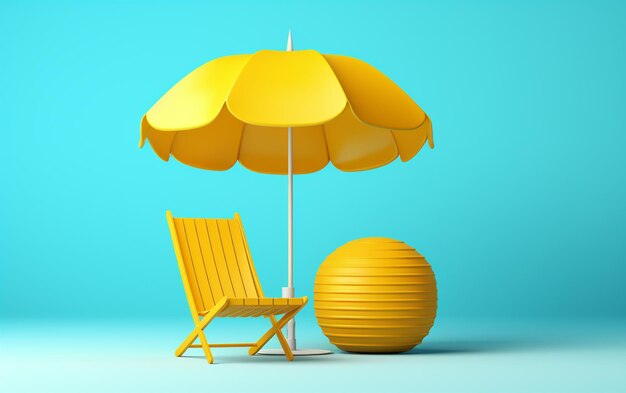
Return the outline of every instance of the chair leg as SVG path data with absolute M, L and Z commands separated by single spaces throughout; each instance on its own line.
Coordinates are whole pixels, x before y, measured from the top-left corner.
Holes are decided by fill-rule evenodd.
M 196 338 L 199 338 L 201 344 L 207 361 L 211 364 L 213 363 L 213 357 L 207 340 L 203 330 L 208 326 L 208 325 L 217 315 L 221 311 L 228 305 L 228 299 L 224 298 L 219 302 L 218 302 L 202 320 L 198 320 L 194 329 L 175 351 L 175 355 L 178 357 L 182 356 L 189 347 L 194 342 Z
M 203 330 L 211 321 L 215 316 L 210 313 L 203 319 L 197 323 L 194 329 L 186 338 L 175 351 L 175 355 L 178 357 L 182 356 L 193 342 L 199 337 L 202 345 L 202 340 L 199 333 L 201 332 L 206 342 L 206 337 L 203 332 Z M 204 350 L 204 344 L 203 347 Z
M 206 359 L 207 360 L 209 364 L 213 364 L 214 359 L 210 350 L 210 348 L 205 335 L 203 331 L 201 329 L 198 333 L 198 336 L 200 340 Z
M 291 349 L 286 339 L 283 334 L 282 330 L 279 328 L 277 328 L 276 321 L 275 317 L 273 316 L 272 315 L 270 320 L 274 328 L 274 331 L 284 352 L 286 357 L 289 361 L 293 361 L 293 354 Z
M 255 346 L 251 347 L 249 351 L 249 355 L 255 355 L 278 331 L 284 340 L 284 337 L 280 331 L 290 319 L 292 319 L 304 306 L 303 304 L 302 306 L 294 310 L 287 313 L 276 323 L 272 323 L 272 327 L 258 340 Z M 285 351 L 287 357 L 290 361 L 288 354 L 292 352 L 290 351 Z M 281 341 L 281 345 L 284 349 L 283 341 L 279 337 L 279 341 Z M 293 354 L 291 354 L 291 358 L 293 358 Z M 287 344 L 286 339 L 284 344 Z M 289 349 L 288 345 L 285 346 Z
M 180 345 L 176 350 L 175 352 L 175 356 L 178 357 L 182 356 L 193 342 L 194 342 L 198 335 L 197 334 L 195 328 L 191 333 Z

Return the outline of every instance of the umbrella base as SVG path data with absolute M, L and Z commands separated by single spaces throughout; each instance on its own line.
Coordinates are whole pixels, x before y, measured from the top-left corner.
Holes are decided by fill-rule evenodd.
M 297 349 L 292 351 L 294 356 L 307 356 L 326 355 L 334 353 L 328 350 L 318 349 Z M 263 349 L 258 352 L 258 354 L 263 355 L 279 355 L 284 356 L 285 354 L 282 349 Z

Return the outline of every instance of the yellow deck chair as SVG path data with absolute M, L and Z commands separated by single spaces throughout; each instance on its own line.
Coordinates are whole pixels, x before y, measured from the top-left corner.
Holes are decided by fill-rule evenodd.
M 195 327 L 174 353 L 181 357 L 188 348 L 202 348 L 208 362 L 214 363 L 210 347 L 250 347 L 249 354 L 254 355 L 276 334 L 288 360 L 293 360 L 293 355 L 281 330 L 307 303 L 307 297 L 287 299 L 283 298 L 265 298 L 251 258 L 240 217 L 236 212 L 234 219 L 173 218 L 171 211 L 167 211 L 166 215 L 182 279 Z M 204 333 L 205 328 L 215 317 L 269 317 L 272 326 L 256 343 L 209 344 Z M 275 319 L 279 314 L 284 314 L 280 320 Z M 193 343 L 199 338 L 199 344 Z

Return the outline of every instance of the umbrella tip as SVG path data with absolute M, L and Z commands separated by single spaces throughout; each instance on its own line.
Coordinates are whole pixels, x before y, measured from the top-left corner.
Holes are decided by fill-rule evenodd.
M 292 40 L 291 30 L 289 29 L 288 33 L 287 46 L 287 51 L 293 51 L 293 47 Z

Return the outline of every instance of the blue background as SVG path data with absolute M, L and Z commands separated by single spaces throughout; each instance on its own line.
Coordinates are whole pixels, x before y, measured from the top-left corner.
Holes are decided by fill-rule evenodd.
M 57 1 L 53 3 L 9 1 L 0 3 L 0 108 L 2 152 L 0 170 L 0 318 L 189 318 L 165 220 L 166 208 L 181 216 L 229 217 L 240 211 L 265 292 L 278 297 L 286 281 L 286 177 L 254 174 L 238 165 L 226 173 L 202 171 L 174 162 L 164 163 L 149 149 L 137 149 L 140 118 L 169 87 L 204 62 L 223 55 L 284 48 L 288 28 L 293 30 L 295 47 L 358 57 L 380 69 L 406 90 L 433 118 L 436 149 L 423 151 L 411 161 L 361 173 L 343 173 L 330 166 L 320 172 L 295 178 L 296 292 L 311 296 L 315 271 L 327 255 L 348 240 L 366 236 L 387 236 L 407 241 L 430 260 L 439 281 L 441 317 L 526 319 L 539 318 L 622 318 L 626 316 L 625 177 L 626 9 L 623 3 L 603 1 L 493 2 L 354 2 L 350 3 L 285 1 L 261 5 L 251 2 L 118 2 L 98 3 Z M 311 319 L 314 310 L 309 306 L 303 316 Z

